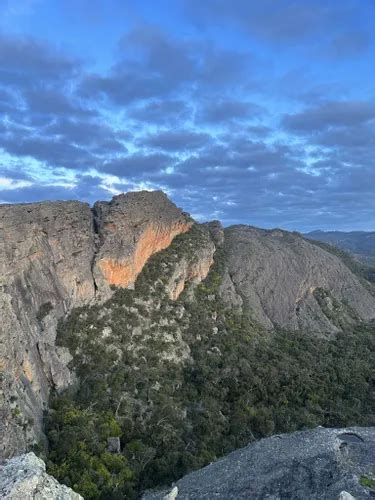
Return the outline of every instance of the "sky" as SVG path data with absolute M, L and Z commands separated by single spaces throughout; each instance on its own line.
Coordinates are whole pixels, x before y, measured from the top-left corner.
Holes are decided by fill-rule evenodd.
M 91 203 L 125 192 L 144 189 L 165 191 L 173 201 L 200 221 L 218 219 L 226 225 L 242 223 L 268 228 L 279 227 L 291 230 L 375 230 L 375 1 L 367 0 L 0 0 L 0 203 L 18 203 L 48 200 L 78 199 Z

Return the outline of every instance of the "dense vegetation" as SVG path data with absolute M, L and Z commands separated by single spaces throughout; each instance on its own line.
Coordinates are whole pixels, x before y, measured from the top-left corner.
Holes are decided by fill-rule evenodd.
M 277 432 L 286 432 L 318 425 L 375 425 L 375 326 L 363 325 L 329 340 L 299 332 L 266 332 L 245 315 L 225 308 L 217 294 L 224 263 L 222 250 L 217 251 L 214 265 L 207 279 L 193 290 L 188 288 L 176 302 L 169 299 L 165 286 L 179 258 L 194 259 L 194 251 L 205 238 L 204 231 L 196 229 L 176 239 L 169 249 L 153 257 L 139 277 L 134 290 L 117 290 L 107 304 L 76 310 L 59 328 L 58 341 L 69 348 L 73 356 L 72 364 L 80 382 L 68 392 L 54 397 L 45 423 L 51 449 L 48 458 L 49 472 L 89 499 L 136 498 L 141 490 L 172 481 L 188 471 L 202 466 L 220 456 L 253 440 Z M 107 452 L 107 437 L 121 438 L 121 454 Z

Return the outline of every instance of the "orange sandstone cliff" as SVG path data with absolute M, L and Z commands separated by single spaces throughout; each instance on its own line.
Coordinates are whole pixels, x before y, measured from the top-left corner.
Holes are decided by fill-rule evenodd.
M 47 403 L 51 387 L 61 389 L 72 383 L 72 375 L 66 366 L 71 357 L 66 350 L 55 345 L 57 321 L 73 308 L 98 300 L 106 299 L 111 293 L 111 285 L 131 287 L 150 256 L 168 246 L 176 235 L 188 231 L 193 223 L 192 219 L 178 208 L 161 192 L 137 192 L 115 196 L 111 202 L 97 202 L 92 210 L 88 204 L 75 201 L 38 203 L 15 205 L 0 205 L 0 441 L 0 459 L 24 451 L 27 443 L 32 441 L 41 428 L 43 406 Z
M 95 204 L 94 210 L 100 242 L 100 248 L 96 258 L 94 274 L 98 289 L 107 296 L 110 285 L 125 287 L 131 287 L 147 260 L 155 253 L 168 247 L 175 236 L 187 232 L 193 223 L 192 219 L 171 203 L 163 192 L 151 192 L 146 192 L 122 194 L 113 198 L 111 202 L 99 202 Z

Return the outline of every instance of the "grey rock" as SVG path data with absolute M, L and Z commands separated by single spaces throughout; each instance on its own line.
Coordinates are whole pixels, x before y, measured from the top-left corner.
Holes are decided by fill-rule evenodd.
M 48 401 L 50 389 L 62 390 L 74 381 L 74 376 L 67 367 L 70 357 L 67 351 L 55 346 L 57 322 L 75 307 L 107 298 L 112 292 L 109 285 L 131 286 L 148 258 L 154 253 L 169 245 L 174 236 L 189 229 L 193 221 L 179 209 L 161 192 L 141 192 L 117 196 L 110 203 L 104 202 L 96 204 L 94 212 L 87 204 L 75 201 L 38 203 L 15 205 L 0 205 L 0 371 L 3 375 L 0 385 L 0 408 L 4 417 L 0 425 L 0 459 L 24 452 L 30 444 L 43 440 L 42 428 L 42 412 Z M 109 264 L 110 274 L 104 275 L 102 271 Z
M 178 489 L 175 485 L 175 487 L 173 487 L 171 491 L 163 497 L 163 500 L 175 500 L 177 498 L 178 494 Z
M 313 430 L 298 432 L 287 435 L 280 435 L 260 440 L 232 453 L 226 457 L 180 479 L 175 485 L 178 490 L 177 500 L 239 500 L 244 499 L 261 500 L 265 499 L 284 500 L 336 500 L 343 498 L 366 499 L 373 495 L 370 488 L 360 486 L 360 476 L 375 477 L 375 428 L 359 428 L 329 429 L 319 427 Z M 168 491 L 145 492 L 143 500 L 156 500 L 163 499 Z
M 217 247 L 222 247 L 224 244 L 224 229 L 220 221 L 215 220 L 204 224 L 208 229 L 214 242 Z
M 73 201 L 0 206 L 0 309 L 1 313 L 0 336 L 0 369 L 7 381 L 3 390 L 3 409 L 11 407 L 16 417 L 8 426 L 0 425 L 1 457 L 8 457 L 24 451 L 28 443 L 42 439 L 41 424 L 43 406 L 48 400 L 50 387 L 62 388 L 71 383 L 72 377 L 66 366 L 66 360 L 55 348 L 56 321 L 73 307 L 81 305 L 94 298 L 95 289 L 91 268 L 94 252 L 94 236 L 91 210 L 87 204 Z M 8 439 L 9 425 L 13 430 L 12 435 L 18 435 L 18 439 Z
M 107 450 L 113 453 L 120 453 L 121 449 L 120 437 L 109 437 L 107 440 Z
M 196 285 L 200 283 L 206 278 L 211 267 L 214 261 L 215 245 L 211 237 L 210 232 L 206 230 L 206 225 L 199 225 L 200 231 L 200 237 L 198 241 L 190 243 L 191 247 L 185 252 L 187 254 L 177 259 L 173 266 L 173 271 L 169 277 L 168 281 L 165 285 L 171 299 L 176 300 L 180 295 L 187 285 Z
M 355 498 L 349 493 L 345 491 L 341 491 L 339 496 L 339 500 L 355 500 Z
M 80 500 L 83 498 L 71 489 L 64 485 L 59 484 L 54 478 L 46 473 L 44 462 L 32 453 L 28 453 L 9 460 L 2 466 L 0 466 L 0 498 L 4 499 L 15 500 Z
M 221 295 L 228 304 L 236 306 L 240 305 L 251 312 L 255 320 L 268 328 L 280 327 L 322 333 L 332 333 L 341 329 L 340 323 L 353 324 L 359 320 L 369 321 L 375 318 L 375 299 L 359 280 L 345 265 L 339 258 L 306 240 L 300 234 L 279 230 L 264 230 L 246 226 L 233 226 L 225 229 L 225 245 L 227 264 L 227 272 L 221 288 Z M 319 302 L 316 295 L 319 290 L 327 291 L 326 303 Z M 329 301 L 333 301 L 337 310 L 336 318 Z

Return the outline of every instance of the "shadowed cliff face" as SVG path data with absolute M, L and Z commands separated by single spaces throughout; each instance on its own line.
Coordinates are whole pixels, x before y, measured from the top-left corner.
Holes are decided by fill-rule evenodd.
M 0 425 L 0 441 L 4 447 L 0 454 L 7 456 L 32 437 L 34 420 L 36 430 L 40 427 L 43 401 L 47 401 L 50 387 L 63 387 L 72 380 L 65 363 L 71 358 L 65 349 L 56 349 L 54 345 L 57 320 L 73 307 L 84 304 L 94 297 L 95 291 L 91 268 L 95 248 L 91 209 L 87 204 L 76 202 L 58 202 L 21 205 L 5 205 L 0 207 L 0 306 L 1 314 L 0 337 L 0 361 L 3 379 L 2 383 L 1 406 L 3 414 Z M 9 434 L 15 436 L 9 440 Z

